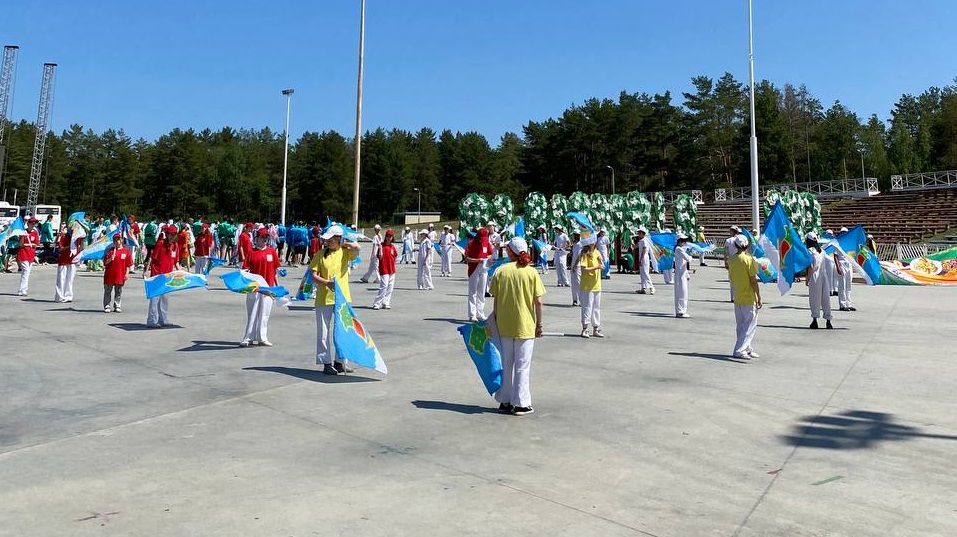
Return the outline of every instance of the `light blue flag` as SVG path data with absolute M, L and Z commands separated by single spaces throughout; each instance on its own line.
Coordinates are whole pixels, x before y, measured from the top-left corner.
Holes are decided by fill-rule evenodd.
M 658 270 L 663 271 L 674 269 L 674 249 L 677 243 L 677 237 L 675 233 L 655 232 L 650 234 L 650 238 L 653 244 L 655 256 L 657 258 Z
M 299 284 L 296 295 L 293 299 L 295 301 L 303 301 L 312 299 L 315 295 L 315 285 L 311 275 L 311 269 L 307 266 Z
M 125 245 L 135 249 L 139 247 L 139 238 L 133 233 L 131 225 L 129 224 L 128 217 L 124 215 L 118 227 L 117 232 L 121 233 L 124 238 Z
M 509 256 L 505 256 L 498 259 L 493 262 L 487 269 L 487 277 L 489 281 L 497 270 L 499 268 L 505 264 L 510 262 Z
M 487 392 L 492 395 L 498 391 L 501 386 L 503 369 L 500 350 L 496 347 L 490 319 L 476 322 L 459 326 L 456 330 L 463 336 L 466 349 L 478 372 Z
M 588 216 L 582 213 L 578 212 L 568 212 L 565 216 L 570 220 L 571 220 L 579 226 L 587 229 L 592 232 L 595 232 L 595 228 Z
M 711 253 L 716 249 L 716 245 L 703 242 L 689 242 L 685 244 L 690 250 L 696 254 L 700 254 Z
M 767 257 L 763 249 L 756 239 L 746 228 L 742 226 L 741 231 L 748 239 L 750 245 L 753 245 L 751 253 L 758 265 L 758 272 L 757 276 L 762 283 L 766 283 L 777 282 L 778 274 L 776 270 Z
M 26 235 L 26 227 L 22 217 L 18 217 L 9 224 L 0 234 L 0 245 L 5 245 L 8 240 L 16 237 Z
M 389 372 L 371 336 L 356 316 L 352 307 L 345 298 L 339 285 L 338 280 L 334 280 L 335 294 L 335 300 L 333 320 L 333 338 L 336 352 L 340 359 L 349 361 L 362 367 L 376 370 L 384 374 Z
M 525 226 L 523 217 L 518 217 L 518 218 L 514 226 L 514 230 L 513 237 L 519 237 L 524 238 L 526 234 Z
M 327 229 L 333 225 L 339 225 L 343 230 L 343 239 L 352 242 L 359 242 L 359 238 L 362 234 L 356 230 L 344 224 L 336 222 L 332 220 L 327 216 L 327 225 L 325 228 L 321 229 L 321 233 L 324 233 Z
M 790 291 L 796 275 L 807 268 L 812 263 L 812 256 L 785 214 L 782 204 L 777 201 L 766 219 L 763 232 L 758 242 L 764 250 L 767 257 L 778 272 L 778 287 L 782 295 L 786 294 Z
M 243 294 L 257 292 L 275 299 L 280 299 L 290 294 L 288 290 L 282 286 L 269 286 L 265 279 L 261 275 L 255 274 L 245 270 L 234 270 L 219 276 L 230 291 Z
M 212 269 L 219 266 L 224 265 L 228 262 L 224 259 L 216 257 L 208 257 L 207 263 L 204 269 L 204 275 L 208 276 Z
M 119 225 L 115 230 L 109 231 L 108 228 L 93 242 L 85 247 L 79 254 L 74 257 L 73 263 L 81 263 L 90 260 L 102 260 L 107 249 L 112 246 L 112 236 L 121 231 Z
M 865 280 L 870 285 L 876 285 L 880 282 L 882 273 L 880 261 L 875 253 L 870 251 L 867 247 L 866 231 L 861 225 L 857 225 L 848 231 L 837 236 L 836 241 L 840 247 L 850 260 L 855 269 Z
M 192 273 L 184 271 L 173 271 L 169 273 L 158 275 L 144 279 L 146 298 L 150 299 L 173 292 L 200 287 L 207 288 L 207 279 L 205 275 Z

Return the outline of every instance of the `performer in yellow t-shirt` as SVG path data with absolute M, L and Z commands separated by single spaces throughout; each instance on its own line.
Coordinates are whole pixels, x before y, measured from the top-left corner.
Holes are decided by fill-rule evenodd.
M 317 285 L 316 300 L 317 343 L 316 364 L 323 364 L 323 373 L 333 375 L 347 371 L 343 362 L 333 361 L 332 327 L 335 299 L 334 282 L 337 281 L 346 300 L 351 303 L 351 297 L 348 280 L 349 265 L 358 255 L 360 248 L 357 243 L 343 242 L 343 230 L 339 225 L 332 225 L 321 236 L 325 247 L 309 262 L 313 280 Z
M 581 271 L 580 284 L 580 294 L 581 308 L 582 338 L 589 338 L 588 328 L 590 323 L 593 329 L 591 336 L 600 338 L 604 337 L 600 324 L 601 282 L 601 271 L 604 266 L 604 258 L 597 249 L 596 241 L 583 247 L 579 260 L 579 266 Z

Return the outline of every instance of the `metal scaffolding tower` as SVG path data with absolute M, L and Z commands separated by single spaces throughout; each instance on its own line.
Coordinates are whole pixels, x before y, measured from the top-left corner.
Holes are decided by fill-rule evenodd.
M 13 81 L 15 73 L 15 64 L 18 46 L 8 45 L 3 48 L 2 68 L 0 68 L 0 187 L 3 183 L 3 174 L 5 166 L 5 149 L 4 138 L 13 87 Z
M 57 64 L 53 63 L 45 63 L 44 65 L 37 119 L 36 124 L 36 135 L 26 208 L 29 212 L 33 213 L 36 207 L 39 190 L 45 146 L 53 96 L 54 80 L 54 75 Z

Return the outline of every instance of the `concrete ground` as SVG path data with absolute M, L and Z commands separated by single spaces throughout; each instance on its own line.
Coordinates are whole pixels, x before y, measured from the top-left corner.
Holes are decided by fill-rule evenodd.
M 636 276 L 613 275 L 603 294 L 604 340 L 578 338 L 579 310 L 570 306 L 569 290 L 555 287 L 554 271 L 546 277 L 545 337 L 536 342 L 531 384 L 536 413 L 523 417 L 500 416 L 481 384 L 455 330 L 465 316 L 464 266 L 456 265 L 454 278 L 436 278 L 435 292 L 414 291 L 414 270 L 401 265 L 393 310 L 370 310 L 375 285 L 352 284 L 357 311 L 377 341 L 391 374 L 361 370 L 345 378 L 316 374 L 314 313 L 307 305 L 274 312 L 269 329 L 274 348 L 236 348 L 244 323 L 243 297 L 226 291 L 215 276 L 209 289 L 171 295 L 172 329 L 145 330 L 146 302 L 138 275 L 127 285 L 123 314 L 103 314 L 100 274 L 78 273 L 73 304 L 52 303 L 54 267 L 35 268 L 29 299 L 16 298 L 17 274 L 0 277 L 0 536 L 223 536 L 394 535 L 703 536 L 944 536 L 957 534 L 957 379 L 954 327 L 957 289 L 854 286 L 855 313 L 835 312 L 835 331 L 811 331 L 804 285 L 785 298 L 767 285 L 754 347 L 762 356 L 749 362 L 729 360 L 734 324 L 722 268 L 700 267 L 691 285 L 691 319 L 674 319 L 672 290 L 656 275 L 657 295 L 634 295 Z M 291 274 L 283 283 L 293 289 L 299 274 Z

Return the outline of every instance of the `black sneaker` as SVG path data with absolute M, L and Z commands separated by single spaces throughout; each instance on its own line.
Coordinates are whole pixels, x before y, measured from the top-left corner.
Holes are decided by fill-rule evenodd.
M 334 364 L 334 369 L 339 373 L 353 373 L 355 370 L 352 368 L 346 367 L 343 362 L 335 361 Z
M 530 406 L 528 407 L 513 407 L 511 413 L 516 416 L 522 416 L 534 413 L 534 409 Z
M 817 319 L 813 319 L 811 324 L 809 326 L 810 329 L 818 329 L 819 327 L 817 321 Z
M 507 403 L 501 403 L 499 406 L 498 410 L 499 412 L 504 414 L 508 414 L 512 413 L 514 407 L 511 404 Z
M 336 375 L 339 373 L 338 372 L 334 366 L 330 364 L 325 364 L 323 368 L 323 373 L 327 375 Z
M 826 323 L 826 329 L 832 329 L 834 328 L 830 320 L 827 320 Z
M 850 311 L 856 311 L 858 310 L 854 307 L 848 307 L 847 310 Z

